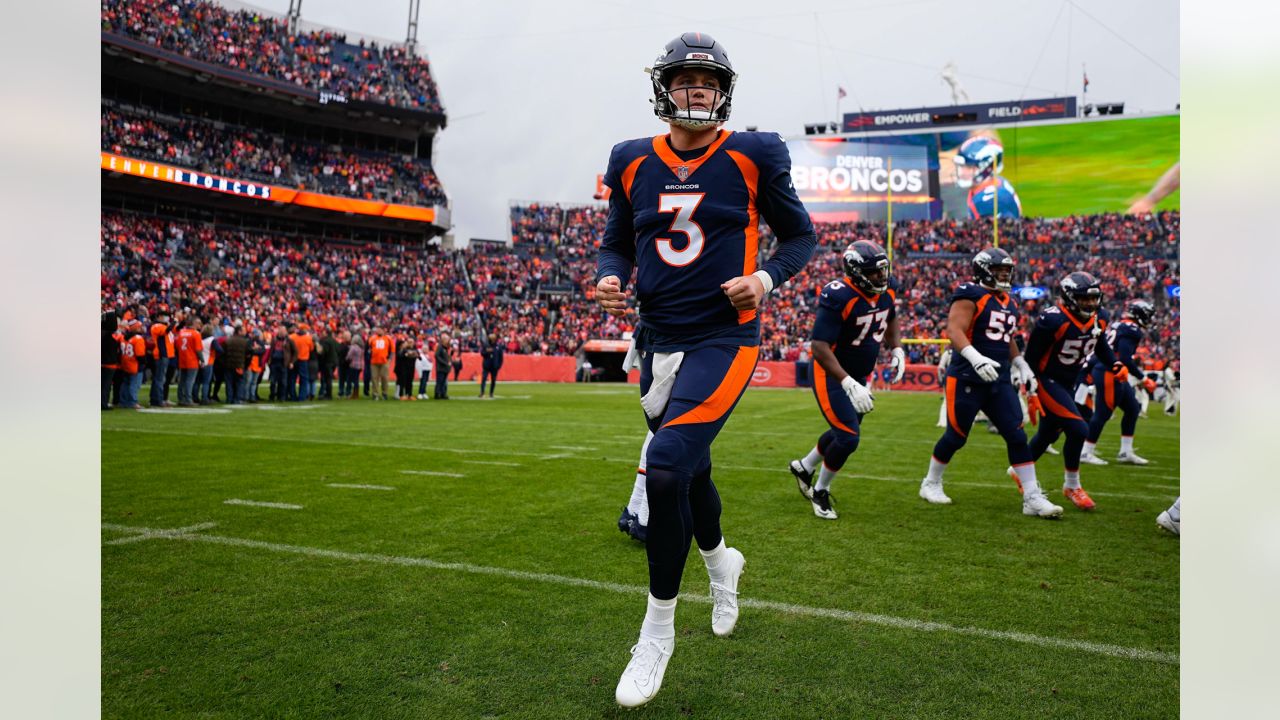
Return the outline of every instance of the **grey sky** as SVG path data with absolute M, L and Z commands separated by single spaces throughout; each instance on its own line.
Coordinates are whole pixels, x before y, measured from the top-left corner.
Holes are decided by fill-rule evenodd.
M 1126 101 L 1126 112 L 1171 110 L 1179 101 L 1179 5 L 1173 0 L 857 0 L 853 2 L 752 0 L 671 3 L 612 0 L 563 0 L 559 2 L 476 0 L 441 3 L 428 0 L 422 6 L 418 39 L 430 60 L 450 121 L 435 143 L 436 167 L 452 199 L 457 238 L 507 238 L 507 205 L 511 199 L 588 203 L 614 142 L 661 133 L 665 128 L 650 111 L 650 84 L 642 72 L 669 39 L 689 29 L 709 33 L 725 46 L 739 73 L 730 130 L 752 125 L 789 136 L 803 133 L 804 123 L 836 119 L 837 86 L 847 89 L 841 111 L 949 104 L 952 96 L 938 73 L 949 60 L 957 64 L 960 80 L 973 102 L 1080 94 L 1083 63 L 1088 70 L 1090 101 Z M 373 37 L 404 40 L 409 0 L 303 0 L 302 20 Z M 254 0 L 253 4 L 284 15 L 289 0 Z

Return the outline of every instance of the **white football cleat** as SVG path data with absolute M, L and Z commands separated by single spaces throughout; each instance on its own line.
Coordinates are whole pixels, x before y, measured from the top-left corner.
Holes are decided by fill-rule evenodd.
M 737 586 L 745 564 L 744 555 L 735 548 L 727 548 L 725 562 L 729 563 L 729 571 L 723 584 L 714 582 L 710 582 L 710 590 L 713 602 L 712 627 L 714 635 L 722 637 L 730 635 L 734 630 L 739 614 Z
M 1092 453 L 1082 453 L 1080 459 L 1081 462 L 1093 465 L 1102 465 L 1104 466 L 1109 464 L 1109 462 Z
M 615 692 L 615 699 L 620 706 L 629 708 L 641 706 L 652 700 L 660 688 L 667 665 L 674 648 L 674 640 L 658 641 L 643 637 L 631 648 L 632 656 L 620 679 Z
M 933 504 L 951 504 L 952 500 L 943 492 L 942 482 L 934 482 L 926 477 L 922 482 L 919 492 L 920 497 Z
M 1159 527 L 1163 528 L 1176 536 L 1180 536 L 1180 520 L 1174 520 L 1167 510 L 1160 513 L 1156 521 Z
M 798 488 L 802 495 L 808 500 L 812 500 L 813 492 L 813 472 L 805 469 L 801 460 L 795 459 L 790 462 L 789 467 L 790 471 L 796 479 Z
M 1063 512 L 1063 508 L 1050 502 L 1043 493 L 1038 493 L 1034 494 L 1024 494 L 1023 501 L 1023 515 L 1036 516 L 1043 518 L 1057 518 L 1061 516 Z
M 1147 465 L 1149 462 L 1132 451 L 1127 452 L 1121 451 L 1117 456 L 1117 462 L 1138 465 Z
M 1046 449 L 1046 453 L 1054 455 L 1060 455 L 1060 452 L 1056 448 L 1052 446 L 1048 446 Z

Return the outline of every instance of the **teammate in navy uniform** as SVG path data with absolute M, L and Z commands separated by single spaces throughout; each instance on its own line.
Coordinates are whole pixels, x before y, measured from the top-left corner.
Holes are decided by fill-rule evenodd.
M 981 409 L 1005 439 L 1008 457 L 1024 488 L 1023 514 L 1048 518 L 1060 516 L 1062 508 L 1053 504 L 1040 492 L 1022 423 L 1023 418 L 1015 384 L 1027 386 L 1032 392 L 1036 380 L 1013 339 L 1018 325 L 1018 304 L 1009 294 L 1015 261 L 1008 253 L 997 248 L 989 248 L 977 253 L 972 262 L 976 283 L 960 283 L 952 297 L 947 324 L 947 334 L 954 351 L 946 376 L 947 428 L 935 445 L 928 472 L 921 485 L 919 496 L 933 504 L 950 504 L 951 500 L 943 490 L 943 474 L 952 457 L 965 443 L 977 412 Z
M 1106 328 L 1107 319 L 1100 307 L 1102 293 L 1098 279 L 1087 272 L 1072 272 L 1059 282 L 1061 304 L 1044 308 L 1037 320 L 1028 343 L 1026 355 L 1039 383 L 1037 395 L 1044 413 L 1037 432 L 1030 442 L 1031 456 L 1037 460 L 1062 433 L 1067 434 L 1062 451 L 1064 466 L 1064 495 L 1082 510 L 1092 509 L 1096 505 L 1080 485 L 1079 468 L 1081 451 L 1088 432 L 1088 425 L 1078 412 L 1075 403 L 1076 384 L 1089 353 L 1096 352 L 1100 362 L 1116 371 L 1121 367 L 1107 344 L 1097 342 Z M 1019 478 L 1011 472 L 1016 483 Z
M 1135 353 L 1142 340 L 1143 332 L 1153 319 L 1155 310 L 1151 303 L 1145 300 L 1131 301 L 1119 321 L 1105 331 L 1105 340 L 1122 366 L 1119 373 L 1113 372 L 1094 357 L 1090 363 L 1090 376 L 1095 389 L 1094 411 L 1089 421 L 1089 432 L 1083 447 L 1081 461 L 1089 464 L 1106 465 L 1107 461 L 1096 456 L 1095 447 L 1105 427 L 1117 407 L 1122 411 L 1121 430 L 1121 444 L 1117 462 L 1144 465 L 1149 462 L 1133 451 L 1133 439 L 1141 409 L 1134 385 L 1155 384 L 1144 376 L 1143 368 L 1135 358 Z
M 648 608 L 632 657 L 616 688 L 616 700 L 625 707 L 640 706 L 655 697 L 674 646 L 674 606 L 691 540 L 696 539 L 711 578 L 712 628 L 716 636 L 732 633 L 738 616 L 737 585 L 744 563 L 742 552 L 725 546 L 720 527 L 721 502 L 712 479 L 710 446 L 752 377 L 759 353 L 758 308 L 763 297 L 807 264 L 817 241 L 812 224 L 790 181 L 790 158 L 785 144 L 776 133 L 731 132 L 719 128 L 729 116 L 736 77 L 725 49 L 708 35 L 689 32 L 668 43 L 650 70 L 655 114 L 670 125 L 670 134 L 622 142 L 613 148 L 604 181 L 611 191 L 610 209 L 597 266 L 597 302 L 615 316 L 625 312 L 633 266 L 641 319 L 635 332 L 641 358 L 641 403 L 653 437 L 647 450 L 646 485 L 649 513 L 646 547 L 650 578 Z M 763 216 L 780 240 L 776 252 L 762 267 L 757 265 L 759 221 Z
M 873 409 L 874 402 L 867 378 L 874 371 L 882 342 L 892 351 L 891 382 L 898 383 L 905 369 L 905 354 L 899 343 L 895 308 L 896 296 L 889 282 L 890 263 L 884 249 L 873 241 L 859 240 L 849 245 L 843 253 L 844 279 L 828 283 L 821 291 L 812 337 L 814 364 L 813 391 L 822 414 L 831 428 L 820 436 L 815 447 L 802 459 L 791 460 L 790 467 L 801 494 L 810 501 L 816 517 L 833 520 L 838 517 L 833 508 L 829 488 L 835 476 L 858 446 L 862 418 Z M 816 485 L 813 476 L 820 464 Z
M 1003 166 L 1003 147 L 996 139 L 985 136 L 976 136 L 968 139 L 960 147 L 954 159 L 957 187 L 968 188 L 967 205 L 971 219 L 996 216 L 1017 218 L 1022 214 L 1020 200 L 1011 183 L 999 174 Z

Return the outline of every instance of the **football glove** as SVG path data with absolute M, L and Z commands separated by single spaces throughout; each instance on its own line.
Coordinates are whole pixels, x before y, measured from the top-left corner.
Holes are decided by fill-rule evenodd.
M 892 357 L 889 367 L 894 373 L 891 382 L 895 384 L 901 381 L 905 371 L 905 351 L 900 347 L 895 347 L 892 351 Z
M 993 360 L 987 357 L 977 350 L 974 346 L 970 345 L 962 350 L 961 354 L 971 365 L 979 377 L 986 382 L 994 382 L 998 379 L 999 371 L 999 365 Z
M 869 389 L 859 383 L 851 376 L 847 376 L 841 383 L 841 387 L 849 398 L 856 412 L 864 415 L 872 411 L 874 406 L 874 402 L 873 397 Z
M 1129 380 L 1129 373 L 1127 367 L 1121 362 L 1117 361 L 1111 366 L 1111 371 L 1114 375 L 1117 382 L 1124 382 Z
M 1156 383 L 1153 379 L 1149 378 L 1144 378 L 1141 383 L 1142 387 L 1149 393 L 1154 393 L 1156 389 Z
M 1011 377 L 1012 383 L 1016 386 L 1025 388 L 1028 395 L 1034 395 L 1038 387 L 1038 382 L 1031 368 L 1023 356 L 1019 355 L 1012 360 Z
M 1038 396 L 1033 394 L 1027 398 L 1028 412 L 1030 423 L 1034 426 L 1038 425 L 1038 421 L 1043 414 L 1043 409 Z

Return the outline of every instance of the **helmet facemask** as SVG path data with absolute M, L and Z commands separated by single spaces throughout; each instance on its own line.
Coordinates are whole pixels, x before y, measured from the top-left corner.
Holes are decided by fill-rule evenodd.
M 648 70 L 653 84 L 655 114 L 666 122 L 694 131 L 716 127 L 727 121 L 731 108 L 733 86 L 737 76 L 719 66 L 702 62 L 685 62 Z M 673 89 L 669 86 L 680 71 L 691 68 L 703 68 L 714 73 L 721 87 L 717 88 L 706 85 L 691 85 Z M 704 97 L 696 100 L 692 94 L 701 90 Z

